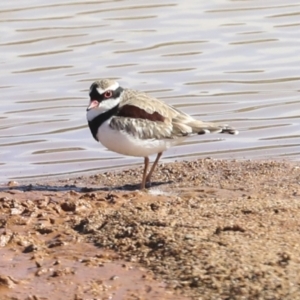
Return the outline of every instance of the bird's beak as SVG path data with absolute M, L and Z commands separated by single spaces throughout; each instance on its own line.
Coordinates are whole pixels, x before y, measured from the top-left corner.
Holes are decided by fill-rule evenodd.
M 94 108 L 99 106 L 99 102 L 95 100 L 93 100 L 92 102 L 91 100 L 89 107 L 88 105 L 87 111 L 88 111 Z

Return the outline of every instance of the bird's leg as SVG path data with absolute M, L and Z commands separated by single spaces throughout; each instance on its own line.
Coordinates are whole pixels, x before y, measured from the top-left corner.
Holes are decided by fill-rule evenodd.
M 148 174 L 146 178 L 146 183 L 150 182 L 150 179 L 153 172 L 159 160 L 162 155 L 162 152 L 158 153 L 156 158 L 151 168 L 149 173 Z
M 148 167 L 149 163 L 149 159 L 148 157 L 144 157 L 144 169 L 142 181 L 141 186 L 141 190 L 145 189 L 146 181 Z

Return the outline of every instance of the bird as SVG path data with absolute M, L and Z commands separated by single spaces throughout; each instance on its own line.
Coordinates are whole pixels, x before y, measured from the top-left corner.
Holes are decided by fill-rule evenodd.
M 100 79 L 92 83 L 89 90 L 89 104 L 86 110 L 86 115 L 89 128 L 94 139 L 99 142 L 108 149 L 117 153 L 124 155 L 144 158 L 144 168 L 140 187 L 143 191 L 150 182 L 151 177 L 164 151 L 173 146 L 177 145 L 187 138 L 194 135 L 201 135 L 211 133 L 225 133 L 234 135 L 239 133 L 236 129 L 227 125 L 219 125 L 215 123 L 205 122 L 198 120 L 174 107 L 146 93 L 128 88 L 128 89 L 121 87 L 117 81 L 110 79 Z M 149 166 L 149 156 L 156 153 L 156 158 L 149 172 L 147 173 Z

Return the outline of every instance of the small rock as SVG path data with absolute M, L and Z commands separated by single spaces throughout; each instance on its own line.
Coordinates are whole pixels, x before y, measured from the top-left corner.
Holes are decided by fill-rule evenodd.
M 7 184 L 7 186 L 11 187 L 15 187 L 19 185 L 20 184 L 16 181 L 9 181 Z
M 67 212 L 75 211 L 76 209 L 76 204 L 73 202 L 69 202 L 67 201 L 61 204 L 61 209 Z
M 19 282 L 10 276 L 0 275 L 0 286 L 3 286 L 9 288 L 13 288 L 16 286 L 14 285 L 18 283 Z
M 23 253 L 30 253 L 31 252 L 39 250 L 38 249 L 38 247 L 36 245 L 32 244 L 31 244 L 26 247 L 25 248 L 23 251 Z
M 40 268 L 35 274 L 35 276 L 39 276 L 38 277 L 48 273 L 50 271 L 46 268 Z
M 194 235 L 190 234 L 188 234 L 184 236 L 185 241 L 186 240 L 190 240 L 194 239 Z
M 70 196 L 78 196 L 81 194 L 77 192 L 73 190 L 72 189 L 69 193 Z
M 2 233 L 0 237 L 0 247 L 5 247 L 9 242 L 12 238 L 13 237 L 13 233 L 12 232 L 8 232 L 6 231 Z
M 23 213 L 24 209 L 16 208 L 12 208 L 11 211 L 11 215 L 19 215 Z
M 40 300 L 40 297 L 39 297 L 35 295 L 30 295 L 24 300 Z
M 41 268 L 42 266 L 42 264 L 38 261 L 36 259 L 35 263 L 37 267 L 37 268 Z

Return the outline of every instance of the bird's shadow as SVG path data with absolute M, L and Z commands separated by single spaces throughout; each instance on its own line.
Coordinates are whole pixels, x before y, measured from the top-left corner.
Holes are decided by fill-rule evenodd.
M 36 185 L 31 184 L 23 185 L 13 186 L 4 186 L 0 187 L 0 192 L 7 192 L 12 190 L 16 190 L 24 192 L 34 191 L 47 192 L 65 192 L 74 191 L 80 193 L 96 192 L 127 191 L 135 191 L 140 189 L 140 184 L 128 184 L 116 186 L 108 187 L 81 187 L 74 185 L 65 185 L 61 186 L 53 185 L 44 185 L 34 184 Z M 146 188 L 151 188 L 163 185 L 172 183 L 172 180 L 167 182 L 153 182 Z

